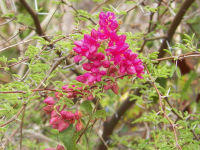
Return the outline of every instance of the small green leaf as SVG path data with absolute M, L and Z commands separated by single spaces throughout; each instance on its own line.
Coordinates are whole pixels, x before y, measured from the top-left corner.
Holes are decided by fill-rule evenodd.
M 171 55 L 172 55 L 171 51 L 167 50 L 168 49 L 164 49 L 162 50 L 166 52 Z
M 179 68 L 177 66 L 176 71 L 177 75 L 180 80 L 181 77 L 181 73 Z
M 80 110 L 86 111 L 87 113 L 92 114 L 92 106 L 90 102 L 86 100 L 86 101 L 83 102 L 80 106 Z
M 77 150 L 76 144 L 76 140 L 75 142 L 72 137 L 73 137 L 75 129 L 74 130 L 73 124 L 69 124 L 71 125 L 66 129 L 63 131 L 59 132 L 58 136 L 59 140 L 61 140 L 63 144 L 64 144 L 67 149 L 68 150 Z
M 107 115 L 106 116 L 106 111 L 102 109 L 103 110 L 98 110 L 92 115 L 96 118 L 103 118 L 105 121 L 105 119 Z
M 14 17 L 14 13 L 8 13 L 6 14 L 5 14 L 1 16 L 2 18 L 5 17 L 10 17 L 10 18 Z
M 190 36 L 186 34 L 183 35 L 187 38 L 187 39 L 191 41 L 192 40 Z

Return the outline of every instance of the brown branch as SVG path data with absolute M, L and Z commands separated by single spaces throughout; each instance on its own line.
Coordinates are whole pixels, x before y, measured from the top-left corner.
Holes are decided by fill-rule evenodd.
M 31 16 L 34 22 L 36 29 L 36 33 L 41 36 L 45 35 L 45 34 L 42 29 L 40 23 L 40 22 L 37 15 L 27 3 L 25 0 L 19 0 L 20 2 L 28 12 Z M 43 37 L 46 41 L 50 42 L 50 39 L 47 37 Z
M 185 0 L 181 6 L 178 12 L 172 22 L 167 32 L 167 37 L 168 35 L 167 39 L 163 40 L 162 44 L 159 49 L 158 59 L 159 58 L 163 58 L 166 52 L 164 51 L 163 50 L 163 49 L 167 49 L 167 41 L 170 42 L 177 28 L 181 22 L 181 21 L 183 18 L 185 14 L 188 9 L 192 4 L 195 0 Z
M 132 97 L 128 97 L 120 106 L 117 110 L 116 113 L 114 113 L 109 121 L 104 122 L 104 126 L 103 133 L 102 138 L 103 136 L 104 141 L 106 141 L 106 144 L 110 139 L 109 135 L 110 136 L 113 133 L 114 129 L 120 120 L 121 118 L 128 109 L 134 104 L 135 104 L 136 100 L 130 101 L 130 98 Z M 102 145 L 99 145 L 98 150 L 106 150 L 107 148 L 104 144 L 100 144 Z M 134 95 L 141 96 L 140 90 L 142 89 L 139 88 L 135 90 Z

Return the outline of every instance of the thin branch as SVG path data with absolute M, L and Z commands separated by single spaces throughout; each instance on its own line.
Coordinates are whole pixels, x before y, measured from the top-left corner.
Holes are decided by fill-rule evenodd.
M 162 112 L 171 125 L 173 129 L 174 135 L 175 136 L 176 146 L 181 150 L 182 150 L 181 146 L 178 144 L 178 140 L 177 135 L 175 129 L 175 125 L 174 124 L 169 118 L 163 109 L 162 102 L 162 98 L 163 100 L 162 96 L 159 91 L 155 83 L 156 82 L 152 82 L 153 87 L 154 87 L 159 97 L 159 105 Z M 146 65 L 144 65 L 145 68 L 148 74 L 150 75 L 150 73 Z M 154 81 L 151 79 L 151 75 L 150 77 L 151 81 Z
M 97 9 L 109 1 L 111 0 L 107 0 L 97 5 L 90 13 L 90 14 L 94 13 Z
M 167 32 L 167 37 L 168 35 L 167 39 L 163 40 L 162 44 L 159 49 L 158 59 L 159 58 L 163 58 L 166 52 L 164 51 L 163 50 L 163 49 L 167 49 L 167 41 L 170 42 L 177 28 L 181 22 L 184 16 L 188 9 L 192 4 L 195 0 L 185 0 L 181 6 L 178 12 L 170 25 L 170 26 Z
M 45 34 L 42 29 L 40 23 L 40 22 L 37 15 L 27 3 L 25 0 L 19 0 L 20 2 L 28 12 L 30 14 L 33 19 L 36 29 L 36 33 L 41 36 L 45 35 Z M 50 39 L 48 37 L 44 36 L 43 38 L 47 41 L 50 42 Z
M 47 28 L 54 15 L 58 9 L 60 5 L 62 2 L 62 0 L 61 0 L 56 9 L 53 13 L 49 21 L 48 22 L 44 31 L 46 31 Z
M 25 107 L 22 114 L 22 117 L 20 127 L 20 150 L 22 150 L 22 145 L 23 133 L 22 135 L 23 127 L 24 120 L 25 112 Z
M 12 0 L 11 2 L 14 8 L 14 17 L 12 18 L 8 21 L 4 23 L 0 24 L 0 26 L 4 25 L 12 21 L 13 21 L 16 16 L 16 7 L 14 2 Z

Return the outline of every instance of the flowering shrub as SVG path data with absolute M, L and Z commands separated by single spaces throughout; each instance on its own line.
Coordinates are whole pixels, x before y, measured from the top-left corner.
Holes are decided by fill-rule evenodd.
M 96 0 L 89 1 L 71 0 L 58 0 L 47 2 L 43 0 L 28 1 L 24 0 L 15 1 L 5 0 L 1 3 L 0 18 L 0 24 L 2 31 L 0 35 L 0 126 L 1 137 L 0 149 L 16 149 L 75 150 L 80 150 L 96 149 L 100 150 L 113 149 L 177 149 L 181 150 L 194 149 L 200 149 L 199 142 L 199 116 L 198 108 L 200 97 L 198 85 L 199 59 L 199 51 L 198 10 L 200 4 L 196 0 L 172 1 L 138 1 L 126 0 L 122 1 Z M 35 4 L 34 9 L 28 4 Z M 39 36 L 32 37 L 33 33 Z
M 99 16 L 99 26 L 98 30 L 92 29 L 91 31 L 91 35 L 87 34 L 84 35 L 84 39 L 80 41 L 76 41 L 73 43 L 77 46 L 72 49 L 78 54 L 74 58 L 74 62 L 78 63 L 81 61 L 83 56 L 87 58 L 88 63 L 82 64 L 83 69 L 87 72 L 82 75 L 76 77 L 76 80 L 85 84 L 91 86 L 98 82 L 101 82 L 103 76 L 109 76 L 114 77 L 121 76 L 122 79 L 126 75 L 132 75 L 136 74 L 139 78 L 143 79 L 142 76 L 144 68 L 141 59 L 137 59 L 137 54 L 132 52 L 129 48 L 129 44 L 125 43 L 126 38 L 125 34 L 121 35 L 117 35 L 117 31 L 119 28 L 115 15 L 111 12 L 106 12 L 108 13 L 101 12 Z M 60 105 L 56 106 L 55 102 L 53 97 L 48 97 L 43 101 L 49 105 L 43 108 L 47 114 L 51 114 L 50 124 L 52 125 L 52 128 L 58 129 L 60 132 L 68 128 L 70 124 L 74 124 L 76 119 L 77 121 L 75 127 L 78 132 L 83 128 L 83 124 L 80 120 L 83 114 L 79 110 L 74 114 L 70 111 L 65 111 L 65 105 L 60 111 Z M 78 94 L 83 95 L 88 95 L 87 98 L 89 100 L 93 100 L 94 96 L 92 95 L 92 91 L 84 90 L 80 87 L 76 89 L 81 90 L 81 92 L 74 91 L 75 85 L 72 85 L 73 88 L 69 88 L 69 85 L 66 85 L 61 88 L 67 93 L 67 98 L 76 98 Z M 115 79 L 115 82 L 107 81 L 107 85 L 104 85 L 104 90 L 112 89 L 115 94 L 118 94 L 118 90 L 117 79 Z M 55 97 L 59 100 L 59 98 L 63 96 L 62 93 L 56 93 Z M 101 46 L 106 48 L 102 50 L 99 50 Z M 103 80 L 106 81 L 106 79 Z

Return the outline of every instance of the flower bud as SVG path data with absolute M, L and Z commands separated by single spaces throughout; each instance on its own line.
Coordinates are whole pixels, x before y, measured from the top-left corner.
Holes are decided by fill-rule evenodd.
M 99 69 L 95 67 L 92 67 L 91 72 L 94 73 L 98 73 L 99 71 Z
M 54 97 L 47 97 L 44 101 L 46 104 L 51 105 L 55 104 Z
M 88 78 L 88 82 L 92 82 L 96 81 L 96 76 L 95 76 L 91 74 Z
M 90 101 L 94 99 L 93 95 L 92 94 L 88 96 L 87 99 Z
M 81 121 L 82 120 L 78 120 L 75 126 L 76 130 L 79 131 L 83 129 L 84 125 Z
M 63 119 L 59 122 L 58 127 L 59 132 L 63 131 L 64 130 L 69 127 L 70 123 L 69 122 L 65 122 Z
M 135 66 L 136 71 L 138 74 L 142 74 L 140 73 L 144 70 L 144 66 L 142 65 L 137 65 L 138 66 Z
M 71 112 L 73 111 L 66 111 L 65 115 L 67 120 L 70 120 L 75 119 L 75 115 Z
M 63 146 L 59 145 L 58 144 L 56 150 L 65 150 L 65 148 Z
M 106 19 L 107 17 L 105 13 L 104 12 L 100 12 L 99 17 L 101 19 Z
M 74 58 L 74 62 L 78 62 L 82 60 L 82 56 L 80 55 L 76 55 Z
M 134 66 L 131 66 L 127 67 L 127 73 L 131 75 L 132 75 L 136 73 L 136 70 Z
M 77 75 L 76 80 L 83 83 L 86 81 L 86 78 L 82 75 L 78 76 Z
M 120 65 L 120 70 L 119 68 L 120 72 L 121 73 L 125 73 L 126 69 L 127 68 L 123 65 Z
M 83 44 L 83 41 L 74 41 L 74 44 L 78 47 L 79 46 L 80 48 Z
M 53 125 L 58 124 L 61 120 L 61 118 L 59 117 L 54 117 L 50 119 L 50 124 Z
M 91 32 L 91 36 L 96 39 L 98 38 L 98 34 L 96 30 L 94 29 L 92 29 Z
M 92 63 L 84 63 L 82 66 L 84 70 L 89 71 L 91 71 L 92 65 Z
M 81 48 L 79 47 L 74 47 L 73 49 L 76 53 L 81 54 L 82 52 Z
M 51 113 L 53 109 L 54 105 L 47 105 L 49 106 L 45 106 L 43 109 L 47 114 L 51 114 Z
M 101 82 L 102 75 L 98 74 L 97 73 L 96 80 L 97 82 Z
M 106 71 L 103 71 L 103 70 L 98 73 L 103 76 L 106 75 Z
M 112 86 L 109 80 L 107 83 L 106 81 L 107 85 L 104 85 L 104 89 L 107 90 L 111 89 L 113 85 Z
M 92 54 L 97 52 L 97 47 L 94 45 L 92 45 L 89 50 L 90 53 Z
M 126 38 L 126 35 L 124 34 L 122 35 L 120 35 L 118 39 L 120 41 L 121 41 L 125 42 Z
M 119 87 L 117 83 L 115 82 L 114 82 L 112 87 L 112 91 L 117 95 L 118 95 L 119 89 Z
M 102 66 L 105 68 L 109 68 L 110 64 L 110 61 L 108 60 L 106 60 L 102 62 Z
M 95 60 L 93 64 L 94 64 L 94 66 L 98 68 L 101 67 L 101 61 L 99 60 Z
M 105 55 L 101 52 L 99 54 L 98 52 L 97 59 L 100 60 L 104 60 L 105 59 Z
M 110 68 L 109 72 L 112 73 L 116 72 L 117 70 L 116 66 L 114 65 L 113 64 Z
M 51 118 L 56 117 L 60 116 L 59 115 L 54 109 L 51 113 Z

